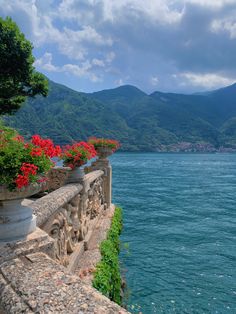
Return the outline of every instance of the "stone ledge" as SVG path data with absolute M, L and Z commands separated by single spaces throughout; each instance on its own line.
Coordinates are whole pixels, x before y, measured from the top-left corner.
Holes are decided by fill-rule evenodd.
M 0 265 L 5 262 L 9 260 L 13 259 L 19 256 L 33 253 L 38 252 L 44 252 L 51 257 L 54 258 L 54 239 L 48 236 L 48 234 L 44 231 L 38 228 L 36 228 L 36 230 L 32 233 L 28 235 L 25 239 L 17 241 L 11 242 L 1 242 L 0 245 Z
M 103 314 L 124 314 L 128 312 L 98 292 L 98 291 L 81 281 L 78 276 L 73 275 L 67 271 L 64 267 L 55 262 L 46 255 L 42 253 L 35 253 L 24 257 L 20 257 L 3 263 L 0 269 L 0 278 L 2 281 L 0 284 L 0 306 L 5 312 L 10 314 L 21 313 L 67 313 L 76 314 L 90 313 Z
M 96 180 L 97 178 L 101 177 L 104 173 L 104 171 L 100 170 L 94 170 L 96 171 L 89 172 L 89 173 L 85 175 L 84 180 L 85 182 L 86 180 L 89 184 Z
M 34 211 L 34 213 L 37 217 L 37 224 L 40 228 L 48 219 L 48 218 L 58 210 L 58 208 L 62 207 L 67 203 L 80 192 L 83 188 L 83 186 L 79 184 L 68 184 L 41 198 L 32 203 L 30 206 Z

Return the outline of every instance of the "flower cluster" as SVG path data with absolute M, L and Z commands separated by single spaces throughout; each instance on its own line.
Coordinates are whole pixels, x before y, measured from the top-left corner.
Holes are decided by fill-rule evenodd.
M 73 168 L 81 166 L 97 155 L 96 151 L 100 147 L 105 147 L 109 148 L 114 152 L 120 145 L 118 141 L 109 139 L 98 138 L 92 137 L 87 144 L 87 142 L 77 142 L 71 145 L 67 145 L 61 150 L 60 146 L 55 146 L 52 140 L 42 138 L 38 135 L 33 135 L 30 141 L 26 142 L 24 138 L 17 133 L 14 129 L 3 127 L 0 131 L 0 185 L 6 185 L 10 190 L 19 189 L 29 185 L 32 182 L 40 182 L 45 181 L 45 175 L 54 164 L 51 158 L 58 157 L 63 161 L 64 165 Z
M 38 135 L 34 135 L 31 140 L 32 141 L 27 142 L 13 129 L 4 127 L 0 132 L 0 166 L 1 170 L 0 177 L 0 185 L 6 185 L 11 190 L 18 188 L 20 189 L 28 185 L 32 182 L 40 182 L 43 180 L 42 176 L 49 171 L 54 164 L 51 160 L 52 157 L 59 156 L 61 150 L 59 146 L 55 146 L 51 140 L 47 139 L 43 139 Z
M 116 140 L 100 138 L 92 137 L 89 139 L 89 143 L 93 145 L 95 147 L 95 151 L 96 150 L 101 147 L 104 147 L 111 148 L 114 153 L 120 146 L 120 143 Z
M 78 142 L 71 145 L 66 145 L 64 148 L 60 157 L 63 161 L 65 165 L 73 169 L 77 166 L 80 166 L 86 163 L 87 161 L 96 156 L 96 152 L 93 145 L 89 143 L 85 142 Z
M 23 187 L 28 185 L 30 181 L 30 177 L 32 176 L 36 176 L 38 167 L 36 165 L 28 163 L 23 163 L 20 169 L 20 170 L 22 174 L 18 174 L 16 179 L 15 180 L 16 185 L 19 189 Z
M 37 146 L 34 151 L 35 152 L 31 152 L 36 156 L 41 156 L 43 152 L 46 156 L 47 156 L 51 158 L 55 156 L 59 156 L 61 152 L 61 150 L 60 146 L 54 146 L 53 141 L 49 139 L 43 139 L 38 135 L 33 135 L 31 141 L 33 145 Z

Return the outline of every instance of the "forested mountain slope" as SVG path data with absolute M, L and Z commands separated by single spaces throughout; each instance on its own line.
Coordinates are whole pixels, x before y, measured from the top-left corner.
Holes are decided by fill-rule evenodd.
M 236 147 L 236 84 L 211 92 L 201 94 L 187 95 L 157 92 L 147 95 L 136 87 L 128 85 L 89 94 L 77 92 L 57 83 L 50 81 L 50 91 L 47 98 L 39 97 L 29 100 L 14 116 L 5 118 L 8 124 L 17 128 L 26 136 L 37 133 L 43 136 L 51 137 L 56 142 L 60 144 L 68 143 L 74 140 L 84 140 L 91 136 L 116 138 L 121 141 L 123 150 L 164 151 L 214 150 L 222 146 L 227 147 Z

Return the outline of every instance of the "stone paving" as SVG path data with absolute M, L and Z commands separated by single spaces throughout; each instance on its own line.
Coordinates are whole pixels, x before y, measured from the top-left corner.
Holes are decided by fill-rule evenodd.
M 0 293 L 2 306 L 7 313 L 69 313 L 76 313 L 81 314 L 86 313 L 109 314 L 116 313 L 123 314 L 128 313 L 127 311 L 105 297 L 92 287 L 81 281 L 79 277 L 70 273 L 62 266 L 58 264 L 43 253 L 34 253 L 8 261 L 2 264 L 0 274 Z

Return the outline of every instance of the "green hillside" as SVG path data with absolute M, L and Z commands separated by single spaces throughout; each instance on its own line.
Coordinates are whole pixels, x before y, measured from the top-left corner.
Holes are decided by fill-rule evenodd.
M 236 147 L 236 84 L 215 91 L 202 94 L 188 95 L 165 93 L 158 92 L 148 95 L 137 88 L 129 85 L 90 94 L 76 92 L 64 86 L 50 81 L 50 91 L 47 98 L 39 97 L 29 100 L 14 116 L 4 118 L 8 124 L 19 129 L 23 135 L 28 136 L 35 133 L 52 138 L 56 143 L 63 144 L 76 140 L 86 140 L 89 136 L 108 137 L 118 139 L 122 144 L 122 149 L 132 151 L 176 151 L 187 150 L 205 150 L 204 146 L 218 149 L 220 146 L 231 147 Z

